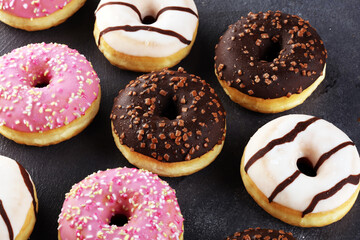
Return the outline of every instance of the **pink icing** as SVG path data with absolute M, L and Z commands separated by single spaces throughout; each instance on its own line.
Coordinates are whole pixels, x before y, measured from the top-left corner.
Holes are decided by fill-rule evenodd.
M 89 107 L 98 96 L 99 90 L 99 78 L 86 58 L 75 50 L 69 48 L 65 45 L 40 43 L 42 44 L 32 44 L 16 49 L 0 58 L 0 124 L 18 131 L 27 132 L 40 132 L 61 127 L 82 116 Z M 48 83 L 47 87 L 35 87 L 39 84 Z
M 174 191 L 167 183 L 158 178 L 158 176 L 145 170 L 140 170 L 132 168 L 118 168 L 105 171 L 100 171 L 89 176 L 77 184 L 73 186 L 69 193 L 67 193 L 59 219 L 59 233 L 62 240 L 87 239 L 119 239 L 128 240 L 132 239 L 145 240 L 179 239 L 182 232 L 183 217 L 182 217 Z M 116 214 L 122 214 L 128 216 L 128 223 L 121 227 L 114 225 L 109 225 L 111 217 Z
M 0 0 L 0 9 L 8 13 L 19 17 L 26 18 L 35 18 L 44 17 L 55 12 L 64 8 L 72 0 Z

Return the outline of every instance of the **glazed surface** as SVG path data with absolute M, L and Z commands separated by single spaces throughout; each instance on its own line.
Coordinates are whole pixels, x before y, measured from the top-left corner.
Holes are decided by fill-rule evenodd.
M 303 216 L 309 213 L 329 211 L 338 207 L 349 199 L 357 189 L 360 177 L 360 160 L 356 147 L 346 134 L 327 121 L 307 115 L 294 114 L 281 117 L 269 122 L 258 130 L 250 140 L 244 152 L 244 162 L 245 170 L 251 179 L 269 200 L 298 211 L 302 212 Z M 307 158 L 316 172 L 316 176 L 305 175 L 297 168 L 297 161 L 302 158 Z
M 354 236 L 360 236 L 360 198 L 350 212 L 342 220 L 327 227 L 312 229 L 293 227 L 275 219 L 260 208 L 256 204 L 245 191 L 240 178 L 238 169 L 240 158 L 246 144 L 255 131 L 269 120 L 281 115 L 267 115 L 250 112 L 233 103 L 223 92 L 212 71 L 214 52 L 213 48 L 219 37 L 228 26 L 250 11 L 256 12 L 269 9 L 280 10 L 294 14 L 299 14 L 314 26 L 324 41 L 329 54 L 327 62 L 327 77 L 308 101 L 291 111 L 291 113 L 304 113 L 318 116 L 335 124 L 348 134 L 360 151 L 360 122 L 358 122 L 360 105 L 359 83 L 357 71 L 359 67 L 360 51 L 356 51 L 356 42 L 360 42 L 359 30 L 360 22 L 357 6 L 359 0 L 340 1 L 314 0 L 292 1 L 227 1 L 211 0 L 201 1 L 195 0 L 200 18 L 199 32 L 191 53 L 182 63 L 187 71 L 202 77 L 216 90 L 227 113 L 227 135 L 223 151 L 211 165 L 198 173 L 187 177 L 168 179 L 170 185 L 176 189 L 181 210 L 185 218 L 185 240 L 214 239 L 220 240 L 233 233 L 250 227 L 270 227 L 293 232 L 295 237 L 311 240 L 315 239 L 338 240 L 340 231 L 342 240 L 353 240 Z M 87 19 L 93 19 L 93 13 L 100 1 L 87 1 L 84 7 L 68 22 L 50 30 L 30 34 L 1 24 L 0 31 L 1 55 L 17 47 L 27 44 L 31 35 L 31 42 L 58 41 L 76 49 L 91 61 L 101 81 L 103 97 L 98 115 L 88 128 L 72 140 L 45 149 L 21 146 L 0 136 L 2 154 L 17 156 L 31 172 L 36 184 L 41 183 L 39 191 L 41 216 L 38 220 L 31 239 L 57 239 L 57 220 L 64 196 L 73 184 L 81 180 L 79 174 L 84 175 L 105 167 L 131 166 L 117 149 L 111 134 L 108 118 L 113 105 L 113 99 L 129 82 L 141 74 L 120 70 L 116 67 L 111 66 L 98 49 L 91 37 L 93 20 L 87 25 Z M 31 153 L 23 157 L 21 149 Z M 246 222 L 238 219 L 246 214 Z M 63 176 L 57 179 L 48 176 Z M 203 223 L 203 219 L 210 220 Z M 103 152 L 107 153 L 105 158 Z
M 233 235 L 226 238 L 225 240 L 282 240 L 295 240 L 295 239 L 291 233 L 287 233 L 281 230 L 264 229 L 256 228 L 255 229 L 251 228 L 247 229 L 242 232 L 237 232 Z
M 0 0 L 0 10 L 4 11 L 8 13 L 19 17 L 32 19 L 33 18 L 45 17 L 59 10 L 63 9 L 66 5 L 73 0 L 35 0 L 37 1 L 31 0 Z
M 99 78 L 86 58 L 75 50 L 69 48 L 65 45 L 55 44 L 43 44 L 31 44 L 21 48 L 16 49 L 0 58 L 0 124 L 9 128 L 23 132 L 41 132 L 61 127 L 82 116 L 92 103 L 98 97 L 99 89 Z
M 36 202 L 31 178 L 27 172 L 20 164 L 13 160 L 4 156 L 0 156 L 0 239 L 7 239 L 14 240 L 19 233 L 24 224 L 31 205 L 33 205 L 36 217 Z
M 96 11 L 96 23 L 100 32 L 100 36 L 96 43 L 101 44 L 101 37 L 114 49 L 119 52 L 132 56 L 165 57 L 174 54 L 191 43 L 198 24 L 198 18 L 197 9 L 193 0 L 174 0 L 172 1 L 158 0 L 149 1 L 139 0 L 132 1 L 128 0 L 122 1 L 102 0 L 99 5 Z M 154 19 L 155 22 L 148 24 L 146 23 L 149 18 Z
M 150 239 L 171 239 L 175 240 L 179 239 L 182 234 L 183 219 L 177 201 L 174 190 L 165 182 L 158 178 L 158 176 L 145 170 L 132 169 L 128 168 L 119 168 L 100 171 L 91 175 L 72 187 L 71 191 L 67 193 L 59 219 L 59 235 L 62 240 L 85 239 Z M 128 223 L 123 226 L 111 225 L 111 218 L 117 214 L 125 215 L 128 219 Z
M 326 62 L 327 53 L 322 40 L 314 28 L 306 21 L 298 16 L 279 12 L 267 11 L 269 12 L 251 13 L 246 17 L 242 17 L 238 22 L 230 26 L 221 38 L 215 50 L 215 70 L 220 80 L 224 80 L 227 84 L 241 92 L 251 96 L 266 99 L 272 99 L 295 94 L 299 94 L 317 80 L 322 73 Z
M 178 71 L 167 70 L 160 72 L 145 74 L 130 82 L 125 89 L 121 90 L 115 99 L 111 115 L 112 122 L 121 144 L 125 145 L 137 152 L 163 162 L 175 162 L 191 160 L 200 156 L 211 150 L 216 144 L 220 143 L 224 140 L 225 126 L 225 111 L 216 93 L 205 81 L 194 75 L 186 73 L 181 67 Z M 171 111 L 173 116 L 168 116 Z

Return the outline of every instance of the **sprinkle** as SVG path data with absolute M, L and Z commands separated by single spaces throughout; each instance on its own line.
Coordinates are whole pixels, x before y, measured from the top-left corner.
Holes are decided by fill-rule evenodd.
M 139 132 L 136 133 L 135 138 L 137 141 L 128 145 L 129 139 L 119 137 L 120 143 L 136 149 L 145 155 L 163 162 L 189 159 L 188 155 L 191 148 L 194 155 L 195 146 L 204 144 L 203 139 L 195 139 L 195 132 L 200 126 L 204 131 L 204 138 L 208 137 L 209 129 L 213 128 L 215 124 L 224 124 L 225 117 L 225 113 L 215 92 L 207 83 L 194 75 L 176 72 L 169 70 L 162 70 L 164 71 L 145 74 L 130 82 L 126 88 L 119 92 L 119 96 L 116 98 L 111 114 L 112 123 L 119 123 L 115 128 L 117 134 L 129 131 L 129 124 L 134 124 L 136 118 L 142 119 L 136 131 L 143 130 L 145 135 L 137 139 Z M 222 112 L 217 117 L 204 121 L 200 121 L 195 118 L 183 118 L 187 113 L 200 112 L 206 108 L 206 114 Z M 175 108 L 173 119 L 164 119 L 168 107 Z M 213 147 L 219 140 L 211 139 L 207 147 Z M 128 91 L 136 92 L 137 96 L 142 94 L 144 98 L 135 98 L 133 93 L 129 96 Z M 128 100 L 120 102 L 116 99 L 120 99 L 122 95 L 126 95 Z M 219 65 L 216 70 L 226 68 L 222 65 Z M 166 151 L 159 153 L 160 147 Z M 172 100 L 174 105 L 167 106 Z M 180 92 L 178 89 L 185 88 Z M 196 144 L 192 146 L 194 140 Z M 117 107 L 120 103 L 121 108 Z

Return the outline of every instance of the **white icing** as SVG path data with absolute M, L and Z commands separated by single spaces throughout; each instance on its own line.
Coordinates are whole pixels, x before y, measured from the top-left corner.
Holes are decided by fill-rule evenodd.
M 297 164 L 297 160 L 302 157 L 306 157 L 311 161 L 314 167 L 321 155 L 345 142 L 351 141 L 347 135 L 332 124 L 324 120 L 320 119 L 311 124 L 303 131 L 297 135 L 294 141 L 276 146 L 253 164 L 248 170 L 248 175 L 264 195 L 269 198 L 276 187 L 287 178 L 291 176 L 298 169 Z M 273 201 L 290 208 L 303 212 L 310 204 L 314 196 L 331 188 L 342 180 L 350 175 L 356 175 L 360 174 L 360 159 L 356 147 L 352 145 L 348 145 L 335 153 L 320 166 L 315 177 L 306 176 L 302 173 L 289 185 L 276 196 Z M 268 123 L 259 129 L 250 140 L 244 152 L 244 166 L 257 151 L 265 146 L 274 139 L 280 138 L 294 129 L 297 123 L 310 119 L 312 116 L 294 114 L 296 115 L 289 115 L 278 118 Z M 317 212 L 328 211 L 338 207 L 350 198 L 357 189 L 358 185 L 346 184 L 343 188 L 331 197 L 320 201 L 312 212 Z
M 129 25 L 132 26 L 150 26 L 166 30 L 171 30 L 181 35 L 186 39 L 191 41 L 198 24 L 198 18 L 192 14 L 183 11 L 171 10 L 163 12 L 153 24 L 147 25 L 143 24 L 139 18 L 138 14 L 134 10 L 127 6 L 119 5 L 108 5 L 101 8 L 96 14 L 96 20 L 97 26 L 100 32 L 109 27 Z M 109 32 L 103 35 L 103 39 L 114 49 L 119 52 L 134 56 L 163 57 L 169 56 L 188 46 L 181 42 L 178 38 L 151 31 L 141 30 L 134 32 L 130 32 L 119 30 L 117 31 Z M 160 10 L 169 6 L 176 6 L 190 8 L 197 14 L 196 4 L 191 0 L 151 0 L 125 0 L 121 2 L 132 4 L 138 8 L 142 17 L 151 16 L 155 17 Z M 99 6 L 109 2 L 115 2 L 115 0 L 101 0 Z
M 4 156 L 0 156 L 0 199 L 2 200 L 3 206 L 6 212 L 11 224 L 14 235 L 14 239 L 18 235 L 24 223 L 29 210 L 32 204 L 33 200 L 31 194 L 28 190 L 20 171 L 18 164 L 13 160 Z M 9 239 L 9 233 L 6 225 L 2 217 L 0 215 L 0 239 L 4 240 Z

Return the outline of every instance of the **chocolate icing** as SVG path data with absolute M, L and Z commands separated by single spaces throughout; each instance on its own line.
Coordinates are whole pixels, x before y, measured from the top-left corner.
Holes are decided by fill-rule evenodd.
M 282 191 L 289 185 L 299 176 L 301 172 L 298 170 L 296 170 L 291 176 L 287 178 L 277 186 L 268 199 L 271 203 L 273 200 L 277 195 L 279 193 Z
M 334 154 L 338 151 L 346 147 L 347 146 L 352 146 L 356 145 L 353 142 L 349 141 L 341 144 L 340 144 L 329 151 L 321 155 L 314 168 L 315 173 L 316 172 L 322 164 Z M 297 169 L 293 174 L 278 185 L 272 193 L 270 197 L 268 198 L 269 202 L 272 202 L 275 197 L 289 185 L 299 176 L 301 172 Z M 339 188 L 337 191 L 340 190 Z M 310 211 L 310 210 L 311 209 L 307 210 Z
M 109 2 L 99 5 L 95 12 L 95 14 L 102 8 L 109 5 L 121 5 L 126 6 L 130 8 L 136 12 L 139 17 L 140 21 L 141 20 L 143 19 L 139 10 L 135 5 L 129 3 L 118 1 L 114 2 Z M 198 18 L 198 14 L 193 11 L 192 9 L 184 7 L 174 6 L 171 6 L 167 7 L 162 8 L 164 9 L 159 10 L 155 18 L 156 19 L 163 13 L 170 10 L 175 11 L 180 11 L 187 12 L 193 15 Z
M 343 189 L 341 188 L 347 184 L 350 184 L 355 185 L 359 184 L 360 176 L 360 174 L 356 175 L 350 175 L 346 178 L 342 180 L 334 186 L 328 190 L 320 193 L 315 196 L 314 197 L 309 205 L 303 212 L 302 217 L 303 217 L 307 214 L 312 212 L 318 203 L 319 202 L 322 200 L 329 198 L 335 194 L 340 190 Z
M 157 14 L 155 18 L 156 19 L 158 19 L 159 16 L 166 11 L 172 10 L 173 11 L 181 11 L 189 13 L 193 15 L 197 18 L 199 18 L 197 13 L 195 13 L 192 9 L 184 7 L 174 6 L 168 6 L 170 7 L 166 7 L 160 10 Z
M 317 171 L 322 164 L 334 154 L 338 151 L 347 146 L 354 146 L 355 144 L 353 142 L 349 141 L 347 142 L 343 142 L 345 143 L 340 144 L 334 148 L 327 152 L 322 155 L 317 162 L 314 168 L 315 171 Z
M 282 144 L 293 141 L 299 133 L 306 130 L 305 129 L 320 118 L 313 117 L 305 121 L 299 122 L 291 131 L 280 138 L 275 139 L 270 142 L 264 147 L 256 152 L 249 160 L 245 166 L 245 172 L 258 160 L 270 151 L 276 146 Z M 302 214 L 302 218 L 307 214 L 312 212 L 316 206 L 319 201 L 329 198 L 341 190 L 343 186 L 347 184 L 351 184 L 355 185 L 359 183 L 360 178 L 360 174 L 358 175 L 352 175 L 342 180 L 333 187 L 328 190 L 315 195 L 308 207 L 304 211 Z M 348 146 L 354 146 L 354 142 L 348 141 L 340 144 L 333 148 L 327 152 L 321 155 L 314 168 L 315 173 L 320 167 L 320 166 L 334 154 L 340 150 Z M 272 202 L 277 195 L 293 182 L 294 182 L 301 173 L 298 169 L 292 175 L 287 178 L 278 185 L 275 188 L 268 199 L 270 203 Z M 306 157 L 303 158 L 307 159 Z
M 229 27 L 215 47 L 215 70 L 220 80 L 224 80 L 227 84 L 243 93 L 259 98 L 268 99 L 272 99 L 302 92 L 319 78 L 324 68 L 327 55 L 323 42 L 315 29 L 310 26 L 309 22 L 297 16 L 279 12 L 269 11 L 265 13 L 261 12 L 257 14 L 251 13 L 246 18 L 242 17 L 239 21 Z M 280 52 L 275 52 L 278 47 Z
M 293 141 L 300 132 L 305 131 L 307 127 L 316 121 L 320 119 L 316 117 L 313 117 L 305 121 L 297 123 L 297 124 L 294 129 L 282 137 L 280 138 L 275 139 L 270 142 L 264 147 L 256 152 L 248 161 L 245 166 L 245 172 L 249 171 L 248 170 L 253 164 L 267 153 L 272 150 L 275 146 L 283 144 L 289 142 Z
M 158 28 L 150 26 L 135 26 L 125 25 L 123 26 L 119 26 L 109 27 L 105 29 L 100 32 L 98 41 L 98 45 L 100 45 L 100 41 L 102 36 L 107 33 L 110 32 L 120 30 L 122 30 L 130 32 L 135 32 L 141 30 L 157 32 L 161 34 L 170 36 L 178 38 L 181 42 L 187 45 L 190 45 L 191 41 L 192 40 L 188 40 L 180 34 L 171 30 L 165 30 Z
M 106 6 L 113 5 L 119 5 L 126 6 L 130 8 L 134 11 L 136 12 L 139 17 L 140 20 L 142 20 L 142 17 L 140 12 L 138 8 L 134 5 L 129 3 L 119 1 L 115 2 L 109 2 L 99 5 L 95 12 L 95 16 L 97 12 L 102 8 Z
M 122 30 L 132 32 L 142 30 L 158 32 L 158 33 L 178 38 L 181 42 L 187 45 L 191 45 L 191 40 L 187 40 L 185 37 L 180 34 L 173 31 L 169 30 L 162 29 L 150 26 L 135 26 L 125 25 L 123 26 L 116 26 L 107 28 L 100 32 L 98 41 L 98 45 L 100 45 L 100 41 L 102 36 L 107 33 L 113 31 Z M 114 2 L 108 2 L 100 5 L 95 12 L 95 15 L 102 8 L 109 5 L 121 5 L 126 6 L 130 8 L 134 11 L 136 12 L 139 17 L 140 21 L 144 21 L 145 17 L 144 19 L 142 18 L 140 10 L 134 5 L 129 3 L 118 1 Z M 156 21 L 160 15 L 167 11 L 181 11 L 186 12 L 193 15 L 198 18 L 198 16 L 192 9 L 184 7 L 173 6 L 169 6 L 167 7 L 163 7 L 165 8 L 159 10 L 156 16 L 152 21 Z
M 17 162 L 15 163 L 17 163 L 24 181 L 25 184 L 32 197 L 32 202 L 34 210 L 34 214 L 36 218 L 37 212 L 36 203 L 34 189 L 32 182 L 28 173 L 22 165 Z
M 238 232 L 231 236 L 226 238 L 225 240 L 274 240 L 278 239 L 279 240 L 293 240 L 297 239 L 293 237 L 292 233 L 287 233 L 281 230 L 262 229 L 258 228 L 252 229 L 254 228 L 250 228 L 242 232 Z
M 203 80 L 196 76 L 185 72 L 181 67 L 177 71 L 165 70 L 160 72 L 145 74 L 130 82 L 125 89 L 121 90 L 115 99 L 111 115 L 112 122 L 121 144 L 128 146 L 132 150 L 153 158 L 163 162 L 176 162 L 189 160 L 199 157 L 212 149 L 215 145 L 220 143 L 224 140 L 225 128 L 225 118 L 226 114 L 215 91 Z M 174 112 L 174 117 L 168 116 L 170 112 Z
M 5 211 L 1 198 L 0 201 L 0 215 L 3 219 L 5 224 L 6 224 L 8 231 L 9 235 L 9 239 L 12 240 L 14 239 L 14 236 L 12 226 L 10 221 L 7 215 L 6 210 Z

